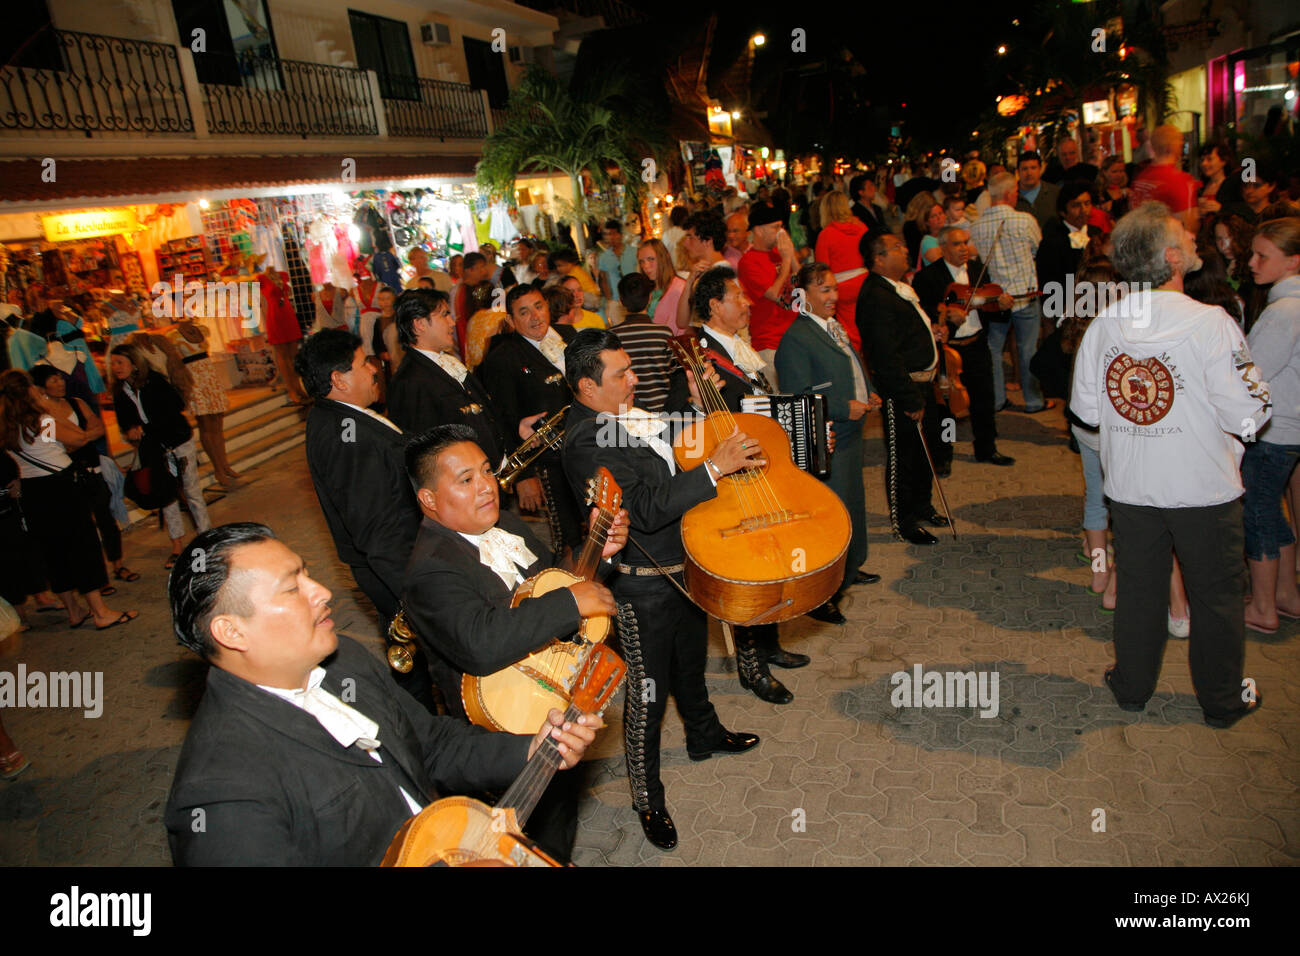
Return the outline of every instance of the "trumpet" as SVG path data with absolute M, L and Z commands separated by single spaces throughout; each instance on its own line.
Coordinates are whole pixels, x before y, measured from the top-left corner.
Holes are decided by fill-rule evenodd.
M 532 462 L 546 451 L 558 448 L 564 436 L 562 421 L 570 406 L 566 405 L 556 413 L 547 418 L 513 453 L 506 458 L 501 467 L 495 474 L 503 491 L 510 492 L 522 473 Z

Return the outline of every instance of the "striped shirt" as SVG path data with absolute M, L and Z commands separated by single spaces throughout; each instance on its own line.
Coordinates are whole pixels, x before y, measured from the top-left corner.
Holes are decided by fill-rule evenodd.
M 653 322 L 642 312 L 628 317 L 614 331 L 630 358 L 632 369 L 638 380 L 635 390 L 635 405 L 652 412 L 662 411 L 669 389 L 669 378 L 674 365 L 669 345 L 673 335 L 667 327 Z
M 1034 216 L 1003 204 L 991 205 L 969 228 L 970 239 L 980 256 L 988 265 L 988 280 L 1001 286 L 1006 293 L 1016 298 L 1039 289 L 1034 257 L 1042 240 L 1041 230 Z M 995 249 L 991 250 L 999 225 L 1006 222 Z

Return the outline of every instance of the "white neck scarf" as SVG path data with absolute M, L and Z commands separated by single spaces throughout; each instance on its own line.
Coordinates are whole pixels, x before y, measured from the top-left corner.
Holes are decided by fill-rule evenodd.
M 478 547 L 480 563 L 494 571 L 507 587 L 512 589 L 524 578 L 520 572 L 535 564 L 537 557 L 527 547 L 523 538 L 505 531 L 498 527 L 493 527 L 483 534 L 476 536 L 462 533 L 463 537 Z
M 1085 249 L 1089 240 L 1087 225 L 1086 221 L 1079 229 L 1075 230 L 1070 229 L 1068 223 L 1065 223 L 1068 233 L 1069 242 L 1072 249 Z
M 721 345 L 723 352 L 728 354 L 734 363 L 751 378 L 764 369 L 766 364 L 750 344 L 745 341 L 739 336 L 729 336 L 716 330 L 710 326 L 706 326 L 703 332 L 707 342 L 707 338 L 711 337 L 715 344 Z
M 671 449 L 667 443 L 660 435 L 668 426 L 667 420 L 661 416 L 634 406 L 623 410 L 616 418 L 629 435 L 642 440 L 666 462 L 671 474 L 676 474 L 676 466 Z
M 434 352 L 422 349 L 417 349 L 456 380 L 459 384 L 463 385 L 468 372 L 467 368 L 457 356 L 450 352 Z
M 327 691 L 321 686 L 326 673 L 325 668 L 317 667 L 310 674 L 307 689 L 289 690 L 258 685 L 263 689 L 302 709 L 316 718 L 325 730 L 342 746 L 346 748 L 356 745 L 367 751 L 379 749 L 378 724 Z
M 565 347 L 565 342 L 554 327 L 550 327 L 541 340 L 528 339 L 552 365 L 562 372 L 565 371 L 564 353 Z

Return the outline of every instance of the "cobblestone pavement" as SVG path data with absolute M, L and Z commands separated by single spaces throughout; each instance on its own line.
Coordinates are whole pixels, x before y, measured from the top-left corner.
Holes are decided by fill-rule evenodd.
M 1059 411 L 1037 416 L 1000 414 L 1001 449 L 1019 459 L 1012 469 L 975 464 L 964 424 L 947 490 L 961 534 L 927 549 L 896 542 L 888 535 L 879 441 L 869 441 L 868 500 L 872 550 L 866 567 L 885 576 L 882 584 L 855 588 L 844 608 L 850 623 L 838 628 L 803 619 L 781 627 L 784 645 L 813 655 L 811 667 L 778 673 L 796 696 L 790 706 L 769 706 L 739 688 L 717 630 L 711 636 L 709 688 L 725 725 L 764 738 L 751 753 L 692 763 L 686 758 L 681 722 L 671 707 L 664 731 L 663 777 L 681 845 L 668 855 L 646 844 L 630 805 L 621 752 L 620 704 L 590 756 L 575 860 L 583 865 L 1102 864 L 1293 864 L 1300 860 L 1300 642 L 1293 622 L 1271 637 L 1248 632 L 1246 668 L 1267 699 L 1261 711 L 1226 732 L 1206 728 L 1192 693 L 1185 642 L 1169 641 L 1160 683 L 1146 715 L 1122 713 L 1100 681 L 1111 659 L 1111 622 L 1087 587 L 1088 571 L 1078 560 L 1082 485 L 1077 457 L 1067 450 Z M 138 623 L 102 633 L 69 629 L 49 613 L 0 664 L 2 669 L 103 671 L 106 703 L 98 720 L 67 710 L 5 710 L 5 726 L 34 765 L 19 781 L 0 785 L 0 863 L 11 865 L 159 865 L 170 861 L 160 817 L 181 743 L 202 686 L 204 667 L 174 642 L 165 605 L 165 536 L 151 527 L 127 534 L 127 561 L 145 576 L 110 600 L 110 606 L 142 608 Z M 211 505 L 214 521 L 259 520 L 270 522 L 335 594 L 339 629 L 379 647 L 366 602 L 336 558 L 299 448 L 254 470 L 256 481 Z M 980 717 L 974 709 L 893 708 L 890 675 L 919 665 L 928 670 L 997 671 L 1001 705 L 997 717 Z

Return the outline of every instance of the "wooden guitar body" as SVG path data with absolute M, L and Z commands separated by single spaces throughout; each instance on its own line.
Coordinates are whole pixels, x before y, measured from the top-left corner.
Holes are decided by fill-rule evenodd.
M 827 601 L 841 586 L 852 525 L 847 511 L 833 489 L 794 465 L 787 436 L 777 421 L 754 414 L 717 412 L 687 427 L 674 443 L 674 456 L 681 469 L 700 467 L 722 438 L 731 433 L 731 420 L 748 436 L 760 442 L 767 465 L 725 476 L 717 483 L 718 497 L 691 508 L 682 519 L 686 587 L 709 615 L 733 624 L 776 623 L 797 617 Z
M 458 866 L 489 860 L 512 866 L 553 867 L 561 865 L 542 851 L 522 833 L 512 808 L 495 809 L 477 800 L 466 797 L 448 797 L 435 802 L 404 823 L 396 835 L 381 865 L 405 867 L 443 865 Z
M 530 733 L 540 726 L 551 708 L 565 709 L 569 704 L 573 681 L 582 667 L 592 644 L 601 643 L 610 635 L 612 624 L 608 615 L 600 615 L 584 619 L 573 642 L 557 640 L 504 669 L 486 676 L 463 675 L 461 689 L 462 705 L 471 723 L 493 730 L 515 733 Z M 538 597 L 581 581 L 580 577 L 558 568 L 543 571 L 521 584 L 513 595 L 511 606 L 516 607 L 527 598 Z

